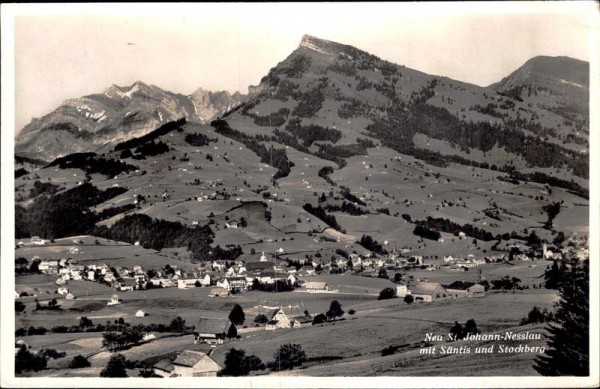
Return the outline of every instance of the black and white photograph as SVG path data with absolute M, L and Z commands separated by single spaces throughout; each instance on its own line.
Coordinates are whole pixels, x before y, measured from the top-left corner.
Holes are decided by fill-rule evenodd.
M 2 257 L 1 382 L 3 387 L 534 387 L 593 387 L 598 385 L 598 179 L 593 174 L 598 145 L 600 15 L 597 1 L 568 2 L 372 3 L 2 4 Z

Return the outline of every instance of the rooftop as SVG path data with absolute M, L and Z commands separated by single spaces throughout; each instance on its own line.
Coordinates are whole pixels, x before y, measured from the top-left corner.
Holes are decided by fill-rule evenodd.
M 185 350 L 179 354 L 177 358 L 173 362 L 173 364 L 178 365 L 190 367 L 194 366 L 204 358 L 210 358 L 205 353 L 198 351 Z

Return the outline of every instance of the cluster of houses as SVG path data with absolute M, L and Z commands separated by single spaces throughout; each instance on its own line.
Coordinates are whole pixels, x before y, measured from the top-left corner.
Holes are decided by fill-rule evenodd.
M 415 302 L 431 302 L 448 299 L 465 298 L 472 298 L 485 297 L 485 288 L 482 284 L 464 281 L 456 281 L 448 285 L 443 285 L 433 282 L 418 282 L 397 286 L 397 296 L 403 298 L 408 295 L 412 296 Z
M 71 298 L 75 298 L 69 291 L 67 284 L 71 281 L 83 281 L 100 282 L 108 285 L 117 291 L 123 292 L 153 288 L 163 288 L 176 287 L 180 289 L 186 289 L 198 287 L 211 287 L 209 297 L 221 297 L 249 290 L 258 286 L 274 286 L 284 284 L 293 289 L 303 283 L 299 277 L 315 275 L 315 267 L 310 263 L 303 266 L 299 269 L 286 267 L 283 262 L 274 261 L 267 258 L 263 253 L 258 261 L 251 262 L 237 261 L 215 261 L 203 264 L 193 271 L 189 271 L 168 265 L 162 269 L 147 270 L 138 265 L 131 267 L 112 267 L 107 264 L 88 264 L 84 265 L 71 258 L 58 259 L 42 259 L 36 258 L 39 262 L 39 269 L 43 274 L 59 276 L 55 282 L 58 287 L 57 293 Z M 327 284 L 322 283 L 309 283 L 307 291 L 312 292 L 328 292 Z

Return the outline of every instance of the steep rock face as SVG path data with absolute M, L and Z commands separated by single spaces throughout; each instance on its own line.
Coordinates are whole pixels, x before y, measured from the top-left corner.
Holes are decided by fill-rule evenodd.
M 243 100 L 243 96 L 238 94 L 232 96 L 227 92 L 205 92 L 207 98 L 199 98 L 199 93 L 187 96 L 170 92 L 153 85 L 148 85 L 139 81 L 128 87 L 113 85 L 100 94 L 94 94 L 66 101 L 54 111 L 41 118 L 32 120 L 17 136 L 15 150 L 16 154 L 45 160 L 49 160 L 75 152 L 92 151 L 104 146 L 109 146 L 131 138 L 141 136 L 168 122 L 184 117 L 189 121 L 206 122 L 221 114 Z
M 205 122 L 210 120 L 230 110 L 244 101 L 245 96 L 237 92 L 233 94 L 233 95 L 226 91 L 213 92 L 198 88 L 195 92 L 190 95 L 189 98 L 194 106 L 196 115 L 201 118 Z

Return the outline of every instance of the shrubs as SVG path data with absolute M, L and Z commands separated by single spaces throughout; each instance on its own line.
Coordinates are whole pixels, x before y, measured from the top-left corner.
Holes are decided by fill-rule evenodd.
M 233 260 L 243 253 L 239 247 L 235 247 L 225 250 L 219 247 L 211 248 L 214 234 L 209 226 L 197 226 L 193 228 L 187 227 L 180 223 L 153 219 L 146 215 L 140 214 L 134 214 L 126 216 L 118 221 L 109 229 L 104 226 L 96 227 L 93 232 L 95 236 L 132 243 L 139 241 L 142 246 L 160 250 L 166 247 L 185 247 L 192 252 L 196 260 L 223 259 Z
M 397 293 L 395 288 L 393 288 L 387 287 L 380 291 L 378 298 L 378 300 L 383 300 L 396 298 L 397 297 Z
M 259 137 L 252 137 L 237 130 L 231 128 L 227 122 L 223 120 L 214 120 L 211 123 L 217 133 L 235 140 L 242 143 L 261 158 L 261 163 L 267 163 L 276 168 L 277 172 L 273 178 L 275 180 L 279 178 L 286 177 L 291 171 L 291 167 L 295 166 L 287 157 L 286 149 L 276 149 L 272 147 L 268 148 L 266 146 L 259 142 Z
M 372 236 L 367 235 L 363 235 L 358 243 L 368 250 L 382 255 L 388 253 L 384 250 L 382 245 L 371 237 Z
M 449 335 L 449 340 L 453 341 L 462 339 L 469 335 L 477 334 L 480 333 L 474 320 L 470 319 L 466 322 L 464 327 L 456 321 L 449 331 L 450 337 Z
M 520 321 L 520 325 L 542 323 L 550 321 L 553 319 L 553 315 L 546 309 L 541 310 L 535 305 L 528 314 L 528 316 L 524 318 Z
M 320 313 L 313 318 L 313 320 L 312 324 L 315 325 L 321 324 L 326 322 L 327 320 L 327 316 L 321 313 Z
M 40 196 L 26 209 L 17 204 L 15 208 L 15 226 L 16 238 L 23 238 L 35 235 L 51 238 L 57 238 L 87 234 L 91 231 L 97 219 L 95 214 L 87 208 L 104 202 L 127 191 L 123 188 L 109 188 L 103 191 L 87 182 L 72 189 L 58 193 L 50 197 Z
M 135 150 L 136 155 L 132 156 L 136 159 L 144 159 L 148 156 L 154 156 L 162 154 L 167 152 L 170 150 L 169 146 L 165 143 L 161 141 L 155 142 L 152 141 L 141 144 Z
M 128 164 L 118 160 L 110 159 L 99 157 L 94 153 L 76 153 L 58 158 L 51 162 L 47 167 L 57 166 L 61 169 L 79 169 L 83 170 L 88 174 L 92 174 L 96 173 L 101 174 L 107 177 L 113 177 L 122 173 L 137 170 L 136 166 Z
M 302 365 L 307 359 L 306 354 L 302 348 L 300 344 L 293 344 L 289 343 L 281 346 L 279 348 L 274 354 L 273 357 L 274 361 L 270 365 L 271 370 L 276 371 L 289 370 Z
M 435 231 L 423 226 L 419 225 L 416 225 L 413 231 L 413 234 L 421 237 L 424 238 L 432 240 L 438 240 L 441 236 L 440 232 Z
M 110 359 L 107 365 L 100 373 L 100 377 L 128 377 L 125 369 L 127 365 L 127 361 L 125 357 L 121 354 L 114 354 Z
M 325 97 L 322 91 L 322 89 L 326 86 L 328 81 L 327 78 L 320 79 L 320 84 L 305 93 L 302 94 L 299 102 L 292 112 L 292 115 L 299 117 L 304 117 L 309 118 L 315 116 L 317 112 L 321 109 Z
M 185 135 L 185 142 L 193 146 L 199 147 L 204 146 L 208 146 L 211 141 L 216 141 L 214 140 L 209 138 L 205 135 L 201 133 L 190 133 Z
M 76 355 L 71 361 L 69 365 L 69 368 L 74 369 L 90 367 L 91 365 L 89 361 L 84 357 L 80 355 Z
M 19 374 L 25 371 L 38 371 L 46 369 L 47 365 L 47 360 L 43 357 L 32 353 L 28 351 L 26 346 L 22 345 L 18 351 L 15 356 L 15 373 Z
M 318 176 L 322 178 L 332 186 L 336 186 L 337 184 L 328 176 L 334 172 L 334 168 L 330 166 L 326 166 L 321 168 L 318 172 Z
M 255 355 L 246 356 L 245 350 L 232 348 L 225 355 L 224 367 L 219 374 L 221 376 L 246 376 L 252 371 L 261 370 L 265 369 L 264 363 Z
M 329 141 L 336 144 L 341 138 L 341 132 L 338 130 L 324 127 L 312 124 L 308 126 L 302 126 L 300 119 L 296 118 L 291 120 L 285 128 L 285 130 L 304 140 L 304 147 L 309 147 L 314 141 Z
M 341 230 L 341 226 L 337 222 L 335 216 L 327 214 L 324 208 L 320 206 L 315 207 L 310 204 L 305 204 L 303 207 L 304 210 L 318 218 L 324 222 L 329 226 L 339 231 Z
M 249 112 L 246 114 L 254 118 L 254 124 L 261 126 L 267 126 L 278 127 L 282 125 L 286 122 L 290 112 L 289 108 L 282 108 L 277 111 L 269 115 L 263 116 L 254 115 Z
M 115 146 L 114 150 L 117 151 L 137 147 L 147 142 L 152 141 L 157 138 L 170 132 L 182 126 L 186 123 L 186 119 L 183 118 L 176 121 L 172 121 L 165 124 L 153 131 L 140 137 L 134 138 L 120 143 Z

